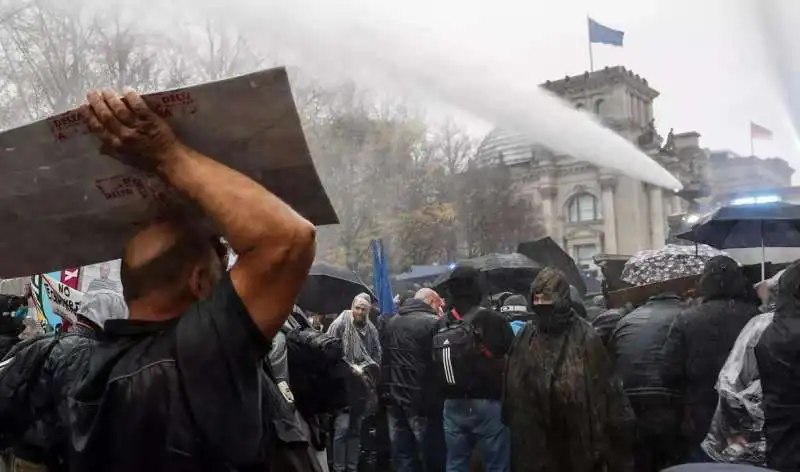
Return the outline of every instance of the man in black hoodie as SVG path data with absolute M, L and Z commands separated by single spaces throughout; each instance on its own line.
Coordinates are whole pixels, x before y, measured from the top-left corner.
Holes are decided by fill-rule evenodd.
M 435 366 L 433 359 L 432 344 L 438 321 L 438 310 L 443 301 L 433 289 L 424 288 L 418 291 L 414 297 L 403 302 L 397 315 L 388 319 L 381 334 L 383 395 L 387 407 L 392 454 L 393 471 L 398 472 L 431 470 L 426 452 L 427 445 L 433 438 L 426 437 L 430 419 L 433 423 L 441 413 L 442 400 L 434 382 Z
M 674 364 L 676 379 L 673 383 L 679 386 L 683 407 L 682 433 L 686 441 L 688 461 L 706 461 L 700 445 L 705 438 L 718 403 L 718 394 L 715 388 L 719 374 L 741 330 L 754 316 L 758 315 L 760 301 L 755 290 L 736 261 L 726 256 L 716 256 L 707 262 L 698 285 L 698 294 L 702 299 L 702 303 L 682 312 L 674 322 L 670 336 L 671 341 L 667 346 L 670 351 L 666 361 Z
M 477 444 L 481 449 L 486 472 L 508 472 L 510 443 L 508 428 L 501 421 L 501 404 L 503 377 L 506 356 L 514 337 L 511 327 L 505 317 L 498 312 L 480 307 L 482 296 L 477 268 L 459 265 L 451 274 L 448 285 L 454 308 L 442 318 L 445 324 L 460 323 L 471 325 L 480 338 L 481 352 L 469 367 L 470 373 L 469 385 L 448 384 L 444 390 L 445 401 L 443 410 L 448 472 L 465 472 L 469 470 L 473 446 Z

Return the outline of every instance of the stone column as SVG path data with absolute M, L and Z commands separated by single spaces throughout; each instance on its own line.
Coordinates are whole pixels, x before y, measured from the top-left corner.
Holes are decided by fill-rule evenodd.
M 651 246 L 654 248 L 660 248 L 664 246 L 665 242 L 665 220 L 663 208 L 663 193 L 661 188 L 653 185 L 648 185 L 649 189 L 649 198 L 651 233 Z
M 546 184 L 538 188 L 542 203 L 542 214 L 547 235 L 551 237 L 556 237 L 555 230 L 556 211 L 555 204 L 555 199 L 557 195 L 557 186 Z
M 638 101 L 640 109 L 640 123 L 639 121 L 640 126 L 642 126 L 646 125 L 648 121 L 647 108 L 646 103 L 643 99 L 639 98 Z
M 604 247 L 601 251 L 608 254 L 616 254 L 618 250 L 616 230 L 615 197 L 615 190 L 617 182 L 615 176 L 604 176 L 599 179 L 601 185 L 602 195 L 602 207 L 604 227 Z
M 682 198 L 677 195 L 673 195 L 672 198 L 672 206 L 673 214 L 677 214 L 683 212 L 683 205 Z

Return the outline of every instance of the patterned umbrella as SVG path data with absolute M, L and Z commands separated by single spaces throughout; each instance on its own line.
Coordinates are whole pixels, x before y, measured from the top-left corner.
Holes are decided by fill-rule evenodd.
M 640 251 L 627 261 L 622 271 L 621 280 L 633 285 L 645 285 L 683 277 L 701 274 L 707 261 L 713 257 L 727 254 L 704 244 L 692 245 L 669 244 L 660 249 Z

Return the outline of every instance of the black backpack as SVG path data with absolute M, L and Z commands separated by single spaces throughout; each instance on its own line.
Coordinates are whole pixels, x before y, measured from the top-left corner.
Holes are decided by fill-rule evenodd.
M 483 344 L 479 330 L 469 321 L 480 308 L 475 308 L 461 318 L 454 313 L 455 321 L 438 330 L 433 339 L 433 352 L 438 382 L 446 389 L 452 389 L 469 392 L 481 383 L 481 378 L 475 374 L 477 367 L 487 362 L 491 356 Z
M 320 414 L 333 414 L 348 405 L 348 384 L 353 374 L 344 358 L 341 340 L 310 328 L 304 329 L 296 329 L 286 332 L 286 337 L 289 377 L 289 382 L 296 406 L 305 418 Z

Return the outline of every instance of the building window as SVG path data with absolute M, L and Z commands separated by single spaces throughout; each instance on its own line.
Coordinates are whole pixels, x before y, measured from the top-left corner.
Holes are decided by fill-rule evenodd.
M 597 278 L 598 276 L 598 269 L 594 262 L 593 257 L 598 254 L 597 245 L 593 244 L 582 244 L 573 246 L 573 257 L 581 273 L 586 276 Z
M 594 105 L 594 110 L 597 115 L 601 117 L 603 109 L 604 103 L 604 99 L 597 99 Z
M 572 198 L 569 205 L 569 222 L 573 223 L 580 222 L 595 221 L 602 218 L 601 209 L 597 198 L 588 193 L 582 193 Z

